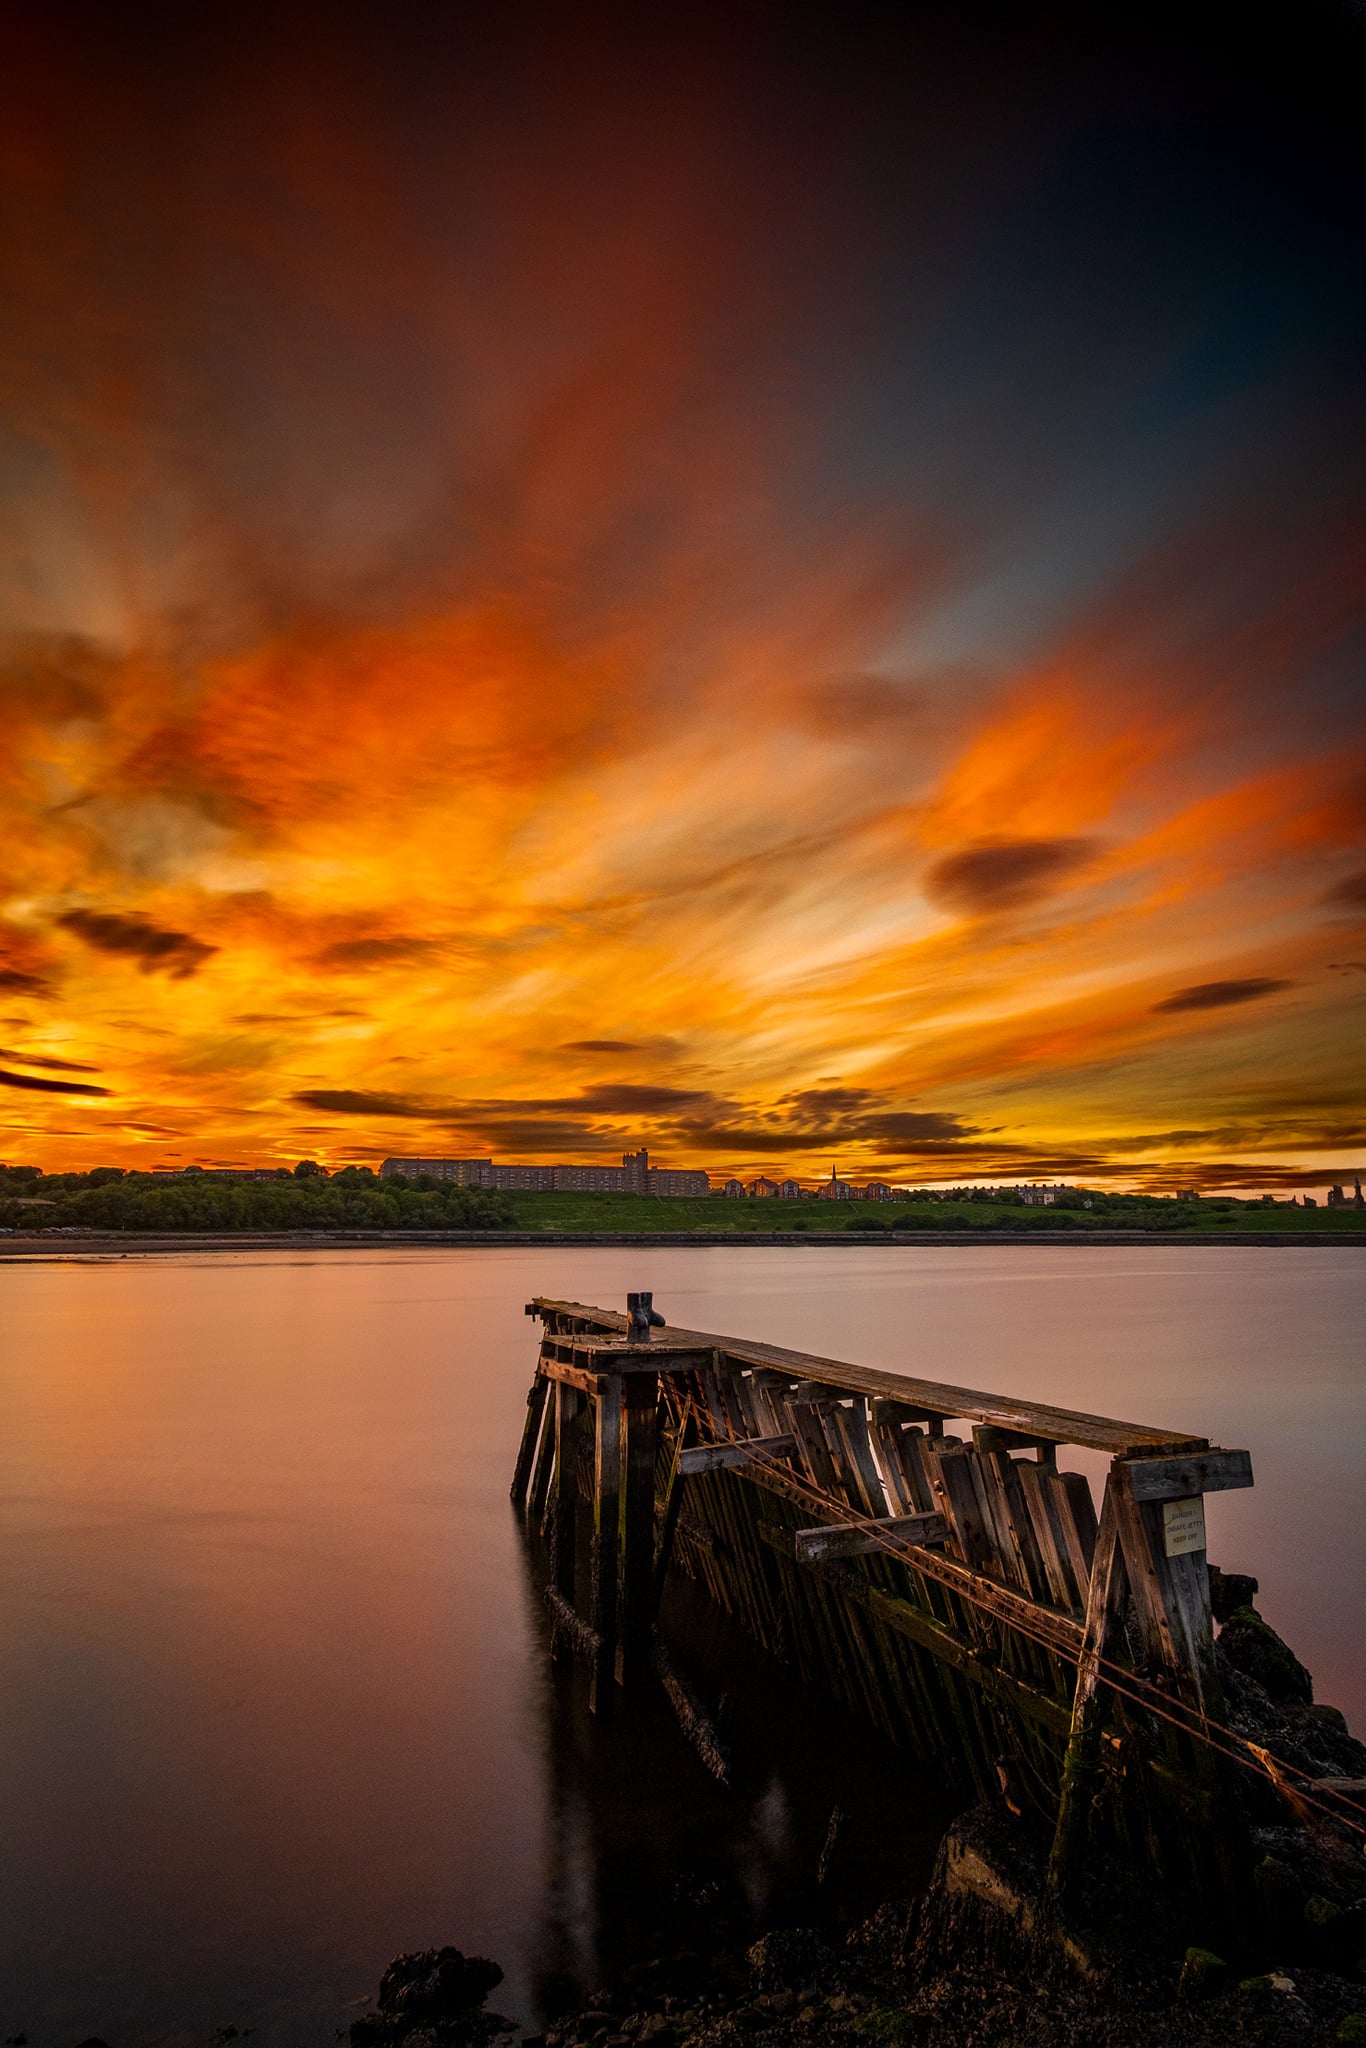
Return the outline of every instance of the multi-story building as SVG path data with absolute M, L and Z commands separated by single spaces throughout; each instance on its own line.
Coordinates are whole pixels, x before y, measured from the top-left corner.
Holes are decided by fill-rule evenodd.
M 863 1199 L 874 1201 L 887 1201 L 893 1199 L 893 1189 L 890 1184 L 875 1180 L 864 1184 L 860 1192 Z
M 488 1159 L 387 1159 L 380 1168 L 382 1178 L 427 1176 L 464 1186 L 503 1191 L 631 1193 L 667 1196 L 707 1195 L 711 1188 L 705 1171 L 651 1168 L 645 1147 L 633 1153 L 623 1154 L 621 1166 L 496 1164 Z
M 726 1198 L 743 1198 L 746 1193 L 744 1185 L 739 1179 L 732 1177 L 725 1182 L 721 1191 Z
M 790 1200 L 803 1198 L 806 1192 L 798 1181 L 788 1177 L 779 1184 L 778 1193 L 780 1198 Z
M 777 1198 L 779 1191 L 778 1183 L 765 1176 L 760 1175 L 749 1184 L 748 1193 L 751 1198 Z
M 836 1168 L 832 1164 L 832 1172 L 829 1181 L 818 1186 L 814 1192 L 819 1199 L 852 1199 L 857 1197 L 857 1191 L 850 1183 L 839 1180 Z

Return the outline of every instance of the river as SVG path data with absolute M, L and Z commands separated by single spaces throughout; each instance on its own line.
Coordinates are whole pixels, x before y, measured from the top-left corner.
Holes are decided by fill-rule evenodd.
M 1256 1488 L 1208 1500 L 1211 1558 L 1261 1577 L 1260 1608 L 1315 1672 L 1318 1692 L 1366 1731 L 1361 1489 L 1366 1426 L 1366 1264 L 1357 1248 L 1054 1247 L 514 1248 L 65 1258 L 0 1270 L 0 2034 L 55 2048 L 94 2033 L 123 2048 L 254 2027 L 257 2043 L 332 2043 L 397 1950 L 450 1941 L 497 1957 L 508 1976 L 489 2002 L 525 2025 L 668 1928 L 676 1941 L 720 1902 L 738 1927 L 820 1910 L 813 1885 L 832 1810 L 840 1808 L 838 1888 L 847 1909 L 921 1878 L 950 1804 L 945 1790 L 797 1686 L 685 1596 L 670 1619 L 709 1694 L 728 1687 L 736 1789 L 713 1787 L 652 1701 L 607 1732 L 586 1719 L 576 1681 L 546 1669 L 541 1611 L 506 1495 L 539 1333 L 522 1312 L 532 1293 L 621 1306 L 627 1288 L 648 1286 L 671 1321 L 1196 1433 L 1252 1450 Z

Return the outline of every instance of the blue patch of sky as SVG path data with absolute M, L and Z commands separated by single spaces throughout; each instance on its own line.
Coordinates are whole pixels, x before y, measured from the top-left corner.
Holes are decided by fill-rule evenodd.
M 1269 482 L 1259 471 L 1295 469 L 1286 440 L 1324 365 L 1342 357 L 1361 299 L 1330 231 L 1305 237 L 1253 188 L 1230 189 L 1236 166 L 1201 175 L 1110 129 L 1075 140 L 1046 177 L 1022 187 L 982 228 L 929 320 L 917 300 L 915 252 L 888 264 L 880 306 L 882 340 L 844 391 L 826 443 L 832 497 L 882 496 L 938 518 L 960 539 L 960 567 L 941 601 L 923 608 L 884 655 L 888 667 L 1027 660 L 1078 606 L 1180 530 Z

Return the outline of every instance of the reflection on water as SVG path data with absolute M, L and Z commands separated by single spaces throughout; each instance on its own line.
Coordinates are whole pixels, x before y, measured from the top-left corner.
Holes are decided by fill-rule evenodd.
M 1321 1695 L 1365 1720 L 1357 1509 L 1361 1465 L 1363 1257 L 1353 1249 L 1031 1247 L 262 1253 L 16 1266 L 0 1271 L 0 1756 L 0 2036 L 24 2031 L 35 2048 L 99 2034 L 123 2047 L 251 2023 L 262 2041 L 329 2043 L 398 1949 L 450 1941 L 497 1956 L 509 1974 L 492 2003 L 522 2019 L 633 1955 L 729 1942 L 766 1918 L 803 1918 L 914 1882 L 944 1809 L 944 1794 L 748 1649 L 684 1592 L 669 1617 L 685 1664 L 712 1705 L 723 1691 L 738 1780 L 729 1794 L 705 1776 L 654 1699 L 604 1734 L 583 1712 L 575 1678 L 546 1668 L 542 1616 L 506 1492 L 537 1335 L 520 1311 L 532 1292 L 614 1302 L 644 1284 L 671 1319 L 1194 1431 L 1253 1449 L 1257 1488 L 1209 1501 L 1213 1554 L 1263 1578 L 1263 1608 L 1317 1672 Z M 815 1870 L 835 1805 L 844 1811 L 828 1886 L 816 1895 Z

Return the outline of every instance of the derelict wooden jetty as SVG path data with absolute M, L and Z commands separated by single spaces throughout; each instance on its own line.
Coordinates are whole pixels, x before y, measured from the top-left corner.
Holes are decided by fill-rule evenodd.
M 650 1673 L 664 1680 L 687 1731 L 713 1771 L 725 1771 L 723 1741 L 673 1665 L 655 1626 L 659 1597 L 671 1569 L 692 1575 L 765 1646 L 945 1772 L 1045 1816 L 1052 1830 L 1051 1884 L 1071 1888 L 1098 1841 L 1148 1862 L 1165 1882 L 1205 1896 L 1234 1887 L 1242 1832 L 1233 1765 L 1209 1732 L 1221 1724 L 1202 1495 L 1253 1483 L 1249 1456 L 1188 1435 L 661 1324 L 648 1295 L 629 1297 L 628 1314 L 545 1298 L 527 1305 L 544 1328 L 512 1493 L 549 1542 L 556 1651 L 586 1660 L 595 1712 Z M 1109 1457 L 1098 1511 L 1088 1478 L 1058 1463 L 1069 1445 Z

